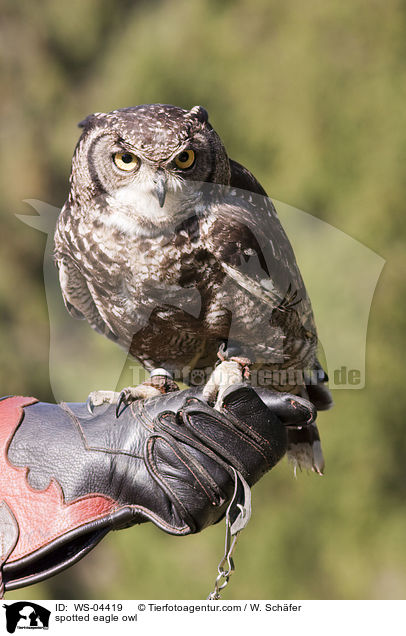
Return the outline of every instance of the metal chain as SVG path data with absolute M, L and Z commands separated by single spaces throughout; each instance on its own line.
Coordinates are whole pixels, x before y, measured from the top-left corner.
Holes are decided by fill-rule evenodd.
M 227 586 L 231 575 L 235 569 L 234 562 L 232 556 L 240 533 L 246 526 L 250 518 L 251 510 L 250 489 L 240 473 L 233 468 L 235 484 L 234 493 L 226 512 L 225 519 L 226 532 L 225 535 L 225 550 L 224 555 L 219 564 L 217 569 L 218 573 L 214 585 L 214 589 L 207 598 L 207 600 L 219 600 L 221 591 Z M 244 506 L 237 502 L 237 495 L 239 482 L 243 485 L 244 499 Z M 238 508 L 238 514 L 235 521 L 231 524 L 231 513 Z
M 231 575 L 234 571 L 235 567 L 232 555 L 235 548 L 239 533 L 239 531 L 233 538 L 231 532 L 231 527 L 229 519 L 226 516 L 225 553 L 218 566 L 218 575 L 216 578 L 214 585 L 214 589 L 207 598 L 207 600 L 220 600 L 220 591 L 224 589 L 228 583 Z

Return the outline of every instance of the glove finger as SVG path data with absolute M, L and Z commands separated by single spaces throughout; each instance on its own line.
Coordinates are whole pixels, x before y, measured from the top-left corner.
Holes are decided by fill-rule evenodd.
M 280 393 L 260 388 L 256 390 L 261 399 L 272 412 L 288 427 L 299 427 L 308 426 L 315 421 L 317 414 L 315 406 L 308 400 L 302 397 L 287 393 Z

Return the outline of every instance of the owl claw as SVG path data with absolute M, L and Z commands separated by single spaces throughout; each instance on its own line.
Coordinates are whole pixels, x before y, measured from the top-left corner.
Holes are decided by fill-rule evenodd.
M 121 412 L 132 402 L 141 399 L 147 399 L 163 394 L 158 388 L 151 385 L 147 383 L 143 383 L 135 387 L 131 386 L 123 389 L 118 396 L 116 407 L 116 418 L 118 418 Z M 120 407 L 123 405 L 124 408 L 120 411 Z
M 117 400 L 119 395 L 116 391 L 100 390 L 98 391 L 94 391 L 89 394 L 86 402 L 86 406 L 88 411 L 91 415 L 94 415 L 94 408 L 101 405 L 106 404 L 114 404 Z
M 162 369 L 158 369 L 151 375 L 151 379 L 137 386 L 130 386 L 125 388 L 120 392 L 104 390 L 94 391 L 90 393 L 85 404 L 90 415 L 94 415 L 94 408 L 104 404 L 116 405 L 115 413 L 118 418 L 123 409 L 121 407 L 126 407 L 133 401 L 140 399 L 147 399 L 168 392 L 178 390 L 178 387 L 172 379 L 170 374 Z
M 115 414 L 117 419 L 118 418 L 120 414 L 120 408 L 121 404 L 123 404 L 128 407 L 129 399 L 128 401 L 129 396 L 128 391 L 124 389 L 120 392 L 118 400 L 116 405 L 116 409 Z
M 93 404 L 90 398 L 90 395 L 89 395 L 86 401 L 86 406 L 87 410 L 91 416 L 92 415 L 94 414 L 94 409 Z
M 228 360 L 224 360 L 215 368 L 210 377 L 203 390 L 203 398 L 210 404 L 214 404 L 215 410 L 221 410 L 223 400 L 223 396 L 225 392 L 230 386 L 246 382 L 249 378 L 249 368 L 250 362 L 247 358 L 239 357 L 232 357 Z

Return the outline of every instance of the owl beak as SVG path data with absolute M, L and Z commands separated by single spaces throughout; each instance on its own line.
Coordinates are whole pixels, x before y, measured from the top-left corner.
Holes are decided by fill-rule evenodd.
M 164 205 L 166 194 L 167 175 L 163 169 L 159 168 L 156 173 L 154 180 L 155 187 L 154 191 L 158 199 L 161 209 Z

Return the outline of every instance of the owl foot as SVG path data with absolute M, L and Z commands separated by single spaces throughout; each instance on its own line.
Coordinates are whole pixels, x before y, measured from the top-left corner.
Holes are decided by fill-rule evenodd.
M 89 394 L 86 403 L 87 408 L 90 414 L 94 415 L 94 408 L 99 406 L 116 404 L 116 415 L 122 403 L 133 401 L 137 399 L 145 399 L 159 394 L 160 392 L 152 387 L 140 385 L 136 387 L 128 387 L 119 392 L 104 390 L 94 391 Z
M 214 370 L 211 375 L 203 390 L 203 398 L 210 404 L 214 404 L 215 410 L 221 410 L 224 392 L 231 386 L 236 384 L 240 384 L 249 379 L 249 371 L 250 359 L 235 356 L 227 360 L 223 359 L 220 363 Z
M 104 404 L 115 404 L 120 396 L 119 392 L 112 391 L 106 390 L 100 390 L 98 391 L 92 391 L 88 396 L 86 403 L 86 407 L 90 414 L 94 415 L 94 408 L 100 406 Z
M 120 407 L 123 405 L 124 408 L 134 401 L 141 399 L 146 399 L 154 397 L 161 394 L 161 392 L 158 388 L 144 383 L 135 387 L 132 386 L 124 388 L 119 394 L 116 406 L 116 417 L 118 418 L 120 414 Z
M 116 416 L 118 417 L 120 413 L 120 406 L 125 406 L 135 400 L 152 398 L 152 397 L 173 391 L 178 390 L 178 386 L 173 380 L 171 375 L 165 369 L 156 369 L 151 372 L 149 379 L 137 386 L 132 386 L 124 388 L 121 392 L 109 391 L 94 391 L 89 394 L 86 404 L 89 412 L 93 415 L 95 407 L 105 404 L 116 404 Z
M 159 368 L 153 370 L 150 375 L 150 378 L 136 387 L 128 387 L 122 390 L 119 396 L 116 407 L 116 417 L 119 417 L 121 404 L 122 405 L 126 406 L 133 401 L 141 399 L 147 399 L 171 392 L 179 390 L 178 386 L 174 381 L 170 373 L 164 369 Z

